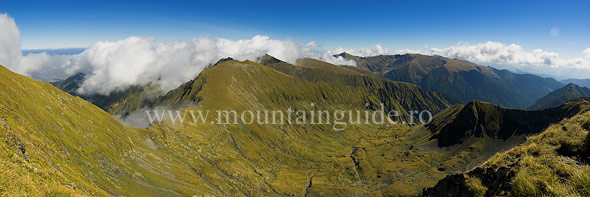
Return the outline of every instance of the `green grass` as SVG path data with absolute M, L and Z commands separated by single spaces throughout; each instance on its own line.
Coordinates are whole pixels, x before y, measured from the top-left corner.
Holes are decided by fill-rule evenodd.
M 590 196 L 590 168 L 587 157 L 590 150 L 587 145 L 590 135 L 582 126 L 587 124 L 590 117 L 590 113 L 584 113 L 553 125 L 539 135 L 529 138 L 524 144 L 517 146 L 506 152 L 497 154 L 486 162 L 481 167 L 495 173 L 502 167 L 508 169 L 507 180 L 502 181 L 486 178 L 490 176 L 473 171 L 463 175 L 469 180 L 474 180 L 479 183 L 467 192 L 473 194 L 481 194 L 483 190 L 488 195 L 531 196 Z M 487 184 L 480 184 L 487 180 Z
M 157 195 L 168 196 L 209 195 L 214 196 L 259 195 L 415 195 L 447 175 L 477 166 L 481 162 L 461 162 L 481 155 L 481 147 L 475 145 L 471 148 L 465 147 L 439 148 L 431 138 L 432 132 L 421 126 L 411 127 L 404 125 L 352 125 L 339 132 L 333 130 L 331 125 L 234 125 L 186 124 L 182 126 L 165 122 L 146 129 L 137 129 L 124 126 L 107 113 L 88 102 L 61 91 L 47 83 L 42 83 L 0 68 L 0 139 L 7 142 L 0 143 L 0 173 L 15 180 L 0 178 L 0 194 L 19 195 L 87 195 L 96 196 L 119 195 L 136 196 Z M 289 107 L 306 110 L 318 109 L 333 110 L 365 110 L 365 103 L 387 102 L 389 109 L 432 109 L 439 112 L 449 104 L 440 95 L 426 91 L 414 85 L 389 81 L 350 69 L 338 70 L 331 64 L 317 64 L 310 60 L 302 60 L 297 68 L 287 65 L 281 70 L 249 61 L 242 62 L 230 60 L 207 69 L 196 79 L 170 92 L 155 103 L 176 108 L 214 110 L 220 109 L 249 110 L 279 109 L 285 110 Z M 320 76 L 329 72 L 334 81 L 323 81 Z M 470 186 L 480 190 L 479 183 L 474 178 Z M 446 163 L 445 172 L 438 169 L 440 163 Z M 585 177 L 580 177 L 577 185 L 583 185 Z M 500 141 L 485 141 L 485 143 L 503 143 Z

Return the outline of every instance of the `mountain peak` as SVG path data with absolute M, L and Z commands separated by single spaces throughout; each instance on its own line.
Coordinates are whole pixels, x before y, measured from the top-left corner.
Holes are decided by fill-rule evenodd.
M 234 59 L 230 57 L 225 57 L 227 58 L 223 58 L 217 61 L 214 65 L 216 65 L 230 60 L 234 60 Z
M 334 55 L 334 57 L 341 57 L 345 59 L 352 58 L 357 58 L 359 57 L 346 52 L 342 52 L 342 53 Z
M 582 97 L 590 96 L 590 89 L 585 87 L 581 87 L 573 83 L 570 83 L 565 86 L 554 91 L 539 99 L 535 104 L 531 105 L 528 109 L 533 110 L 537 110 L 549 108 L 556 107 L 568 101 Z
M 268 64 L 285 62 L 268 54 L 266 54 L 263 56 L 258 58 L 256 62 L 257 62 L 264 65 L 264 64 Z
M 569 83 L 565 86 L 563 87 L 570 88 L 581 88 L 581 87 L 573 83 Z

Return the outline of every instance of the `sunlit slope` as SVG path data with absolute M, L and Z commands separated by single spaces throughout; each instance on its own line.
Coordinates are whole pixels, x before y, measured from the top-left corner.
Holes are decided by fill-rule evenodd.
M 437 196 L 441 193 L 446 193 L 456 196 L 565 196 L 590 196 L 590 168 L 589 164 L 590 150 L 590 113 L 583 113 L 553 125 L 537 136 L 531 137 L 524 143 L 489 159 L 486 163 L 475 169 L 466 173 L 462 173 L 449 176 L 439 182 L 436 186 L 425 191 L 424 196 Z M 582 100 L 576 100 L 576 102 L 589 102 Z
M 392 103 L 398 103 L 406 110 L 428 110 L 435 114 L 449 106 L 449 102 L 440 93 L 427 91 L 414 84 L 402 82 L 397 82 L 391 81 L 373 73 L 360 71 L 362 69 L 351 69 L 351 67 L 339 66 L 314 59 L 306 58 L 297 60 L 296 65 L 289 64 L 273 57 L 266 55 L 259 60 L 262 64 L 299 79 L 312 82 L 320 82 L 348 86 L 352 88 L 363 88 L 367 93 L 379 95 L 379 102 L 384 103 L 390 110 Z M 370 103 L 375 105 L 376 103 Z
M 431 186 L 447 175 L 470 169 L 480 164 L 498 151 L 503 151 L 521 142 L 528 133 L 524 133 L 513 139 L 483 138 L 442 148 L 437 145 L 437 139 L 432 137 L 438 133 L 421 126 L 411 127 L 399 125 L 385 126 L 368 125 L 350 126 L 342 132 L 335 132 L 330 125 L 249 125 L 241 124 L 224 126 L 207 125 L 187 126 L 183 127 L 168 125 L 166 129 L 181 130 L 179 138 L 193 139 L 209 148 L 195 147 L 204 152 L 199 156 L 219 166 L 212 173 L 223 177 L 227 174 L 240 174 L 231 178 L 242 192 L 252 192 L 254 185 L 266 185 L 272 189 L 261 191 L 303 195 L 302 188 L 308 194 L 370 194 L 374 192 L 385 195 L 418 194 L 423 188 Z M 281 62 L 277 65 L 266 63 L 267 67 L 251 62 L 226 61 L 205 71 L 196 79 L 171 92 L 157 104 L 165 106 L 180 103 L 192 109 L 234 109 L 238 110 L 285 109 L 289 107 L 300 109 L 362 109 L 366 101 L 381 100 L 381 94 L 372 92 L 371 86 L 358 86 L 357 79 L 363 79 L 371 84 L 378 79 L 368 78 L 351 71 L 324 71 L 317 65 L 292 65 Z M 455 116 L 440 118 L 452 122 L 462 122 Z M 177 147 L 176 152 L 190 152 L 190 147 Z M 220 180 L 221 188 L 233 188 Z M 169 140 L 169 136 L 161 135 L 161 141 Z M 507 128 L 507 132 L 516 132 L 516 128 Z M 473 122 L 465 122 L 475 127 L 480 126 Z M 441 113 L 453 114 L 453 108 L 449 111 Z M 237 163 L 241 163 L 240 168 L 235 168 Z M 323 80 L 322 75 L 331 80 Z M 199 133 L 189 132 L 198 129 Z M 292 178 L 285 179 L 286 174 Z M 387 97 L 398 98 L 393 95 Z
M 25 170 L 31 179 L 29 184 L 20 183 L 10 184 L 3 191 L 11 194 L 30 191 L 39 194 L 56 191 L 68 193 L 95 194 L 157 194 L 170 195 L 207 194 L 220 195 L 281 194 L 302 195 L 306 193 L 347 193 L 368 194 L 374 191 L 373 187 L 360 179 L 354 163 L 350 155 L 355 144 L 362 138 L 380 139 L 389 137 L 393 131 L 406 130 L 407 126 L 350 125 L 342 132 L 334 130 L 332 125 L 221 125 L 199 124 L 174 125 L 166 122 L 146 130 L 138 130 L 125 127 L 106 113 L 89 103 L 60 91 L 46 83 L 38 82 L 3 69 L 2 87 L 3 135 L 7 140 L 3 150 L 5 156 L 2 161 L 8 176 L 15 176 Z M 237 110 L 284 109 L 290 107 L 298 109 L 355 110 L 375 109 L 382 98 L 376 91 L 368 91 L 361 88 L 300 80 L 253 62 L 228 61 L 206 70 L 194 81 L 207 81 L 203 86 L 177 96 L 173 90 L 169 95 L 175 105 L 188 99 L 189 109 L 233 109 Z M 392 102 L 392 109 L 404 109 L 401 104 Z M 37 191 L 40 185 L 46 184 L 48 188 Z M 432 106 L 438 110 L 445 106 Z M 429 108 L 418 103 L 421 109 Z
M 365 179 L 363 173 L 357 145 L 367 140 L 377 144 L 392 142 L 394 133 L 406 133 L 410 127 L 401 125 L 349 125 L 342 131 L 335 131 L 332 125 L 248 125 L 244 124 L 220 126 L 207 124 L 194 126 L 185 124 L 184 126 L 165 126 L 173 130 L 182 130 L 178 134 L 180 139 L 186 138 L 195 144 L 191 148 L 179 146 L 174 152 L 185 152 L 190 155 L 191 150 L 198 149 L 203 152 L 198 158 L 205 157 L 212 163 L 216 163 L 218 167 L 215 171 L 208 173 L 230 178 L 236 182 L 234 186 L 220 180 L 213 184 L 219 184 L 219 188 L 230 188 L 238 186 L 242 192 L 275 192 L 289 194 L 334 194 L 343 193 L 370 194 L 392 184 L 384 178 L 373 180 Z M 433 112 L 442 107 L 430 103 L 445 103 L 444 99 L 422 102 L 425 98 L 439 98 L 411 84 L 391 82 L 392 91 L 385 89 L 390 85 L 383 85 L 381 89 L 358 84 L 356 80 L 376 83 L 370 78 L 358 78 L 350 81 L 354 83 L 350 85 L 342 81 L 328 82 L 297 78 L 274 69 L 254 62 L 225 61 L 202 72 L 198 78 L 170 92 L 161 100 L 157 102 L 157 106 L 169 106 L 177 104 L 193 109 L 273 110 L 301 109 L 306 110 L 364 110 L 373 108 L 383 100 L 390 101 L 392 109 L 405 110 L 434 108 Z M 396 144 L 391 153 L 387 153 L 387 157 L 406 149 L 406 143 Z M 313 76 L 321 76 L 306 70 L 300 70 L 302 75 Z M 323 77 L 340 80 L 338 72 Z M 361 76 L 356 71 L 346 71 L 353 77 Z M 167 134 L 161 136 L 163 142 L 171 137 Z M 394 169 L 378 169 L 384 174 Z M 323 69 L 317 69 L 316 73 L 324 73 Z M 386 81 L 375 81 L 382 84 L 390 83 Z M 402 176 L 415 176 L 416 172 Z M 395 92 L 401 90 L 407 90 L 412 92 Z M 208 148 L 196 146 L 202 144 Z M 232 177 L 225 174 L 237 174 Z M 408 97 L 399 97 L 404 94 Z
M 399 194 L 412 195 L 419 193 L 423 188 L 432 186 L 446 175 L 467 171 L 483 163 L 496 153 L 505 151 L 523 142 L 527 138 L 540 132 L 550 124 L 575 115 L 590 108 L 587 102 L 572 102 L 555 109 L 537 112 L 530 112 L 513 109 L 508 109 L 488 103 L 474 101 L 466 105 L 455 105 L 437 114 L 430 125 L 423 126 L 419 125 L 406 130 L 397 131 L 392 133 L 392 138 L 383 138 L 378 141 L 363 139 L 356 145 L 352 155 L 358 162 L 361 169 L 359 172 L 365 181 L 375 184 L 382 194 L 395 196 Z
M 68 193 L 92 195 L 125 195 L 134 196 L 157 195 L 205 195 L 224 196 L 247 195 L 379 195 L 390 196 L 419 194 L 423 188 L 434 186 L 437 181 L 450 174 L 463 172 L 477 166 L 501 149 L 487 148 L 489 144 L 507 145 L 519 143 L 501 139 L 488 139 L 439 147 L 435 135 L 440 133 L 423 126 L 362 124 L 348 125 L 342 130 L 335 130 L 334 124 L 289 124 L 255 123 L 215 124 L 216 110 L 254 111 L 291 109 L 308 111 L 329 110 L 375 110 L 382 101 L 389 110 L 432 109 L 434 113 L 448 104 L 444 99 L 410 84 L 392 82 L 350 69 L 346 71 L 332 70 L 332 64 L 315 64 L 311 59 L 289 68 L 302 74 L 293 74 L 254 62 L 228 60 L 204 70 L 197 78 L 180 86 L 155 102 L 158 109 L 199 110 L 211 112 L 206 122 L 193 122 L 188 114 L 184 124 L 174 124 L 168 119 L 147 129 L 135 129 L 123 126 L 104 111 L 79 98 L 71 96 L 46 83 L 38 82 L 2 69 L 0 82 L 1 138 L 6 139 L 2 145 L 1 170 L 8 177 L 23 178 L 17 183 L 0 180 L 0 192 L 12 194 L 25 194 Z M 459 107 L 455 106 L 437 114 L 435 118 L 439 122 L 461 122 L 454 114 Z M 308 68 L 317 69 L 314 75 Z M 322 80 L 322 75 L 332 80 Z
M 0 139 L 4 142 L 0 144 L 0 194 L 21 195 L 74 194 L 95 195 L 126 194 L 143 195 L 147 194 L 170 195 L 184 195 L 195 194 L 197 189 L 200 193 L 219 194 L 213 189 L 208 187 L 198 176 L 185 173 L 191 169 L 179 161 L 170 160 L 167 156 L 149 148 L 149 139 L 130 128 L 125 127 L 105 112 L 90 103 L 61 91 L 48 83 L 39 82 L 11 72 L 0 66 Z

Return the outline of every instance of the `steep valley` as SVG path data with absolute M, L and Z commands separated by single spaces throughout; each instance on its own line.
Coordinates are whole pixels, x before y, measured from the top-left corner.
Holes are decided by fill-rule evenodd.
M 542 132 L 541 127 L 525 132 L 522 127 L 495 130 L 502 136 L 507 133 L 511 134 L 508 139 L 485 135 L 469 135 L 470 131 L 462 131 L 462 142 L 440 145 L 443 133 L 457 134 L 452 125 L 463 122 L 465 127 L 492 127 L 504 125 L 488 121 L 464 121 L 464 119 L 485 120 L 484 116 L 468 113 L 467 109 L 476 108 L 477 114 L 530 113 L 525 111 L 514 112 L 491 104 L 477 102 L 449 107 L 449 102 L 436 92 L 428 92 L 413 84 L 390 81 L 374 75 L 309 59 L 299 60 L 296 66 L 267 57 L 260 62 L 227 60 L 207 69 L 195 79 L 157 99 L 152 106 L 166 107 L 183 111 L 198 110 L 286 110 L 290 108 L 305 110 L 376 110 L 382 102 L 386 109 L 404 111 L 429 109 L 434 113 L 433 126 L 394 124 L 350 124 L 343 130 L 334 130 L 334 124 L 196 124 L 191 123 L 175 124 L 170 119 L 141 130 L 124 126 L 109 114 L 81 98 L 72 96 L 46 83 L 36 81 L 0 68 L 0 131 L 1 147 L 0 172 L 4 178 L 0 181 L 0 194 L 35 195 L 127 195 L 131 196 L 158 195 L 174 196 L 203 195 L 225 196 L 276 195 L 316 196 L 321 195 L 367 195 L 382 196 L 419 195 L 424 188 L 431 187 L 448 175 L 464 172 L 482 164 L 490 157 L 523 142 L 527 136 Z M 577 103 L 555 109 L 548 120 L 557 122 L 587 109 L 587 103 Z M 531 120 L 537 120 L 537 116 L 531 115 Z

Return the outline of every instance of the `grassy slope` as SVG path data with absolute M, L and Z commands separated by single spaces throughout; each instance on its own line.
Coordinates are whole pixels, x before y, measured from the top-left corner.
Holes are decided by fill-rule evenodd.
M 368 194 L 374 191 L 386 190 L 396 175 L 398 180 L 416 176 L 416 179 L 426 180 L 431 176 L 423 177 L 418 173 L 406 173 L 404 169 L 402 174 L 392 175 L 397 166 L 411 166 L 415 163 L 425 165 L 419 158 L 412 156 L 412 161 L 398 161 L 396 165 L 378 166 L 378 170 L 365 170 L 371 161 L 380 163 L 380 159 L 360 161 L 367 158 L 357 148 L 366 146 L 372 152 L 372 145 L 386 144 L 389 152 L 370 156 L 382 158 L 395 159 L 395 155 L 402 155 L 413 142 L 391 138 L 395 134 L 408 133 L 409 127 L 400 125 L 382 127 L 373 125 L 351 126 L 342 132 L 334 132 L 330 126 L 290 126 L 286 127 L 250 125 L 239 125 L 220 130 L 211 128 L 203 129 L 201 135 L 190 138 L 199 139 L 202 135 L 218 137 L 214 141 L 230 140 L 226 146 L 211 145 L 210 149 L 224 150 L 211 160 L 224 160 L 229 157 L 235 162 L 239 161 L 265 175 L 258 177 L 245 176 L 239 180 L 253 184 L 266 184 L 260 180 L 264 177 L 274 177 L 267 181 L 270 186 L 281 193 L 299 194 L 303 191 L 318 194 Z M 311 110 L 309 103 L 313 102 L 322 109 L 344 109 L 363 110 L 364 103 L 368 101 L 375 103 L 381 99 L 379 91 L 361 86 L 350 86 L 339 83 L 311 82 L 310 78 L 301 80 L 253 62 L 243 62 L 229 61 L 206 70 L 195 80 L 168 94 L 167 98 L 159 104 L 183 102 L 181 101 L 199 102 L 199 107 L 206 109 L 284 109 L 291 107 Z M 403 190 L 391 189 L 390 193 L 415 193 L 420 191 L 422 184 L 429 184 L 425 182 Z M 425 105 L 418 99 L 406 99 L 408 103 L 417 102 L 413 105 Z M 230 166 L 220 166 L 221 171 L 236 171 Z M 414 92 L 419 95 L 407 95 L 411 98 L 421 98 L 420 92 Z M 398 83 L 399 85 L 420 89 L 410 84 Z M 436 177 L 443 178 L 445 173 L 438 173 Z M 311 180 L 312 186 L 305 191 Z M 291 180 L 286 180 L 284 176 L 290 176 Z M 410 170 L 420 170 L 423 168 L 413 168 Z M 304 76 L 314 76 L 313 73 Z M 324 71 L 316 70 L 319 74 Z M 201 143 L 208 143 L 205 139 Z M 403 108 L 397 103 L 398 108 Z
M 499 195 L 504 196 L 586 196 L 590 195 L 590 168 L 588 164 L 590 156 L 590 113 L 587 112 L 562 121 L 549 127 L 539 135 L 528 138 L 526 142 L 507 151 L 496 155 L 479 167 L 467 173 L 463 173 L 450 176 L 441 181 L 433 188 L 428 189 L 424 194 L 428 196 L 436 196 L 441 193 L 447 193 L 459 196 L 478 196 L 482 195 L 491 196 Z M 589 102 L 586 100 L 576 100 L 575 102 Z
M 11 72 L 0 66 L 0 138 L 3 142 L 0 146 L 0 173 L 3 177 L 0 181 L 0 195 L 31 195 L 38 196 L 46 194 L 81 194 L 88 195 L 127 194 L 143 195 L 148 194 L 173 195 L 188 194 L 199 192 L 216 194 L 196 176 L 188 177 L 185 172 L 190 169 L 179 162 L 167 160 L 167 156 L 144 145 L 148 142 L 144 135 L 136 130 L 122 125 L 108 114 L 90 103 L 61 91 L 48 83 L 39 82 Z
M 336 169 L 327 168 L 317 169 L 326 179 L 347 180 L 338 184 L 340 188 L 332 188 L 324 183 L 322 177 L 312 174 L 298 172 L 300 177 L 308 177 L 313 183 L 310 192 L 345 191 L 367 192 L 375 189 L 388 195 L 403 194 L 415 194 L 423 188 L 434 184 L 446 175 L 467 170 L 480 164 L 498 151 L 502 151 L 519 143 L 519 140 L 490 139 L 473 139 L 468 145 L 454 146 L 442 149 L 436 146 L 436 141 L 431 140 L 432 132 L 422 127 L 408 128 L 386 128 L 376 129 L 368 127 L 350 128 L 368 133 L 344 132 L 343 137 L 325 136 L 326 128 L 319 128 L 308 130 L 307 134 L 289 137 L 290 141 L 279 141 L 280 146 L 259 150 L 272 155 L 272 150 L 292 147 L 296 150 L 306 147 L 303 152 L 293 153 L 313 160 L 329 162 L 322 154 L 330 155 L 342 161 L 333 168 L 347 167 L 353 169 L 344 174 L 355 175 L 333 178 Z M 300 79 L 315 83 L 307 83 L 291 78 L 279 79 L 287 76 L 270 69 L 260 68 L 254 63 L 238 64 L 234 60 L 232 68 L 226 64 L 216 66 L 206 71 L 196 80 L 169 94 L 171 104 L 180 101 L 199 102 L 204 109 L 208 106 L 204 103 L 217 103 L 215 108 L 226 105 L 240 109 L 246 102 L 251 106 L 246 109 L 269 108 L 277 108 L 300 105 L 304 107 L 307 102 L 326 103 L 320 106 L 341 106 L 354 109 L 363 103 L 365 99 L 353 99 L 359 97 L 363 97 L 371 94 L 366 92 L 366 87 L 357 90 L 353 85 L 342 88 L 338 85 L 322 83 L 322 71 L 317 65 L 300 62 L 295 66 L 279 62 L 283 66 L 267 64 L 268 66 Z M 255 136 L 269 136 L 268 139 L 276 140 L 286 138 L 273 132 L 274 127 L 252 128 L 249 134 L 242 137 Z M 348 71 L 339 72 L 332 70 L 332 74 L 326 76 L 331 81 L 339 81 L 335 84 L 353 84 Z M 242 138 L 233 137 L 237 144 L 245 144 L 237 147 L 256 147 L 250 143 L 273 144 L 272 142 L 255 142 L 261 139 L 252 140 L 254 142 L 239 142 Z M 315 85 L 329 85 L 332 91 L 312 91 Z M 324 144 L 334 144 L 336 152 L 326 148 Z M 309 183 L 307 179 L 300 178 L 299 187 Z M 281 98 L 275 98 L 277 88 L 281 91 Z M 239 133 L 240 129 L 231 127 L 231 133 Z M 341 185 L 356 185 L 359 187 L 347 188 Z M 258 161 L 249 156 L 244 156 L 249 160 Z M 207 84 L 215 87 L 208 91 Z M 309 138 L 309 136 L 316 136 L 322 139 Z M 309 170 L 315 167 L 300 167 Z M 348 166 L 351 159 L 354 166 Z M 335 76 L 349 76 L 343 77 L 329 78 Z M 347 91 L 343 94 L 338 93 L 343 90 Z M 310 68 L 315 72 L 305 71 Z M 223 154 L 231 154 L 231 150 Z M 288 130 L 298 130 L 296 127 Z M 260 77 L 263 72 L 265 77 Z M 321 97 L 317 92 L 322 92 Z
M 380 103 L 384 103 L 385 107 L 389 110 L 393 109 L 397 102 L 406 110 L 422 110 L 426 109 L 436 114 L 450 105 L 443 96 L 436 92 L 429 92 L 411 83 L 399 82 L 393 82 L 373 73 L 368 73 L 358 69 L 354 69 L 347 67 L 338 66 L 317 60 L 307 58 L 298 60 L 295 66 L 269 56 L 266 56 L 261 59 L 262 64 L 299 79 L 312 82 L 321 82 L 339 85 L 344 85 L 355 88 L 363 88 L 367 93 L 377 95 Z M 379 103 L 372 103 L 371 104 L 376 105 Z
M 320 195 L 375 195 L 417 194 L 425 187 L 431 186 L 448 174 L 461 172 L 482 163 L 476 162 L 465 162 L 480 154 L 477 146 L 440 148 L 429 138 L 433 135 L 426 128 L 400 125 L 349 125 L 346 130 L 339 132 L 333 130 L 331 125 L 226 125 L 194 124 L 174 125 L 167 121 L 147 129 L 135 129 L 123 126 L 108 114 L 89 103 L 60 91 L 49 84 L 35 81 L 2 68 L 0 72 L 1 110 L 0 139 L 7 139 L 1 145 L 0 172 L 9 177 L 21 177 L 22 183 L 0 180 L 0 192 L 22 194 L 64 193 L 94 195 L 120 194 L 127 195 L 268 195 L 272 194 L 295 195 L 315 194 Z M 254 62 L 226 61 L 203 71 L 198 78 L 169 93 L 167 97 L 159 102 L 163 104 L 186 103 L 187 109 L 220 109 L 251 110 L 296 108 L 305 110 L 320 109 L 332 110 L 343 109 L 363 110 L 366 102 L 377 103 L 389 95 L 384 87 L 379 91 L 356 85 L 358 80 L 344 80 L 343 84 L 300 79 Z M 430 104 L 420 100 L 403 102 L 397 98 L 391 100 L 393 107 L 401 108 Z M 420 91 L 415 91 L 406 98 L 421 98 Z M 389 89 L 393 92 L 401 87 Z
M 374 190 L 372 183 L 361 180 L 355 165 L 350 155 L 360 138 L 378 140 L 390 138 L 393 132 L 408 130 L 407 126 L 397 125 L 384 127 L 375 125 L 351 126 L 342 132 L 335 132 L 330 125 L 305 125 L 301 126 L 271 125 L 193 125 L 177 126 L 165 123 L 146 130 L 124 127 L 106 113 L 89 103 L 60 91 L 48 84 L 35 81 L 4 70 L 2 109 L 8 112 L 1 118 L 8 126 L 2 126 L 4 139 L 16 139 L 3 145 L 5 171 L 28 170 L 34 186 L 15 184 L 30 189 L 45 184 L 58 188 L 71 183 L 74 190 L 64 189 L 65 192 L 88 194 L 180 194 L 269 194 L 273 193 L 302 195 L 307 192 L 323 193 L 327 192 L 369 194 Z M 316 109 L 364 109 L 364 104 L 368 99 L 378 103 L 377 94 L 360 88 L 302 81 L 253 62 L 228 61 L 203 72 L 199 80 L 206 77 L 206 83 L 198 93 L 203 99 L 196 108 L 207 109 L 271 109 L 291 107 L 311 110 L 310 102 L 316 103 Z M 46 119 L 32 124 L 33 129 L 21 129 L 22 121 Z M 19 140 L 23 142 L 27 151 L 18 157 Z M 36 167 L 41 172 L 46 172 L 51 174 L 42 176 L 30 170 Z M 17 189 L 10 187 L 1 191 L 14 193 Z M 50 192 L 54 190 L 50 188 L 39 193 Z M 20 167 L 21 163 L 32 168 Z M 65 117 L 55 116 L 63 112 Z M 22 160 L 28 154 L 29 161 Z M 30 91 L 33 95 L 21 94 Z

